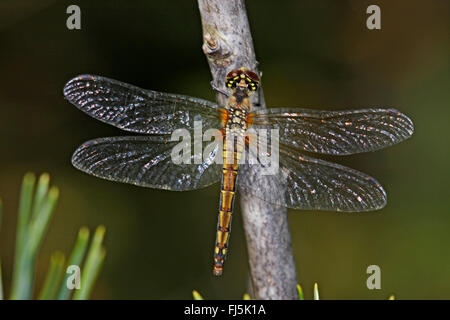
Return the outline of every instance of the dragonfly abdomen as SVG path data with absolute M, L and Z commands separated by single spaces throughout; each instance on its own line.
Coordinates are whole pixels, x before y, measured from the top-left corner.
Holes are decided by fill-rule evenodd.
M 219 214 L 214 255 L 213 259 L 214 261 L 213 273 L 218 276 L 222 274 L 223 266 L 226 256 L 231 230 L 232 215 L 234 203 L 238 170 L 238 164 L 241 157 L 243 146 L 239 141 L 241 139 L 232 139 L 232 143 L 224 143 L 223 156 L 224 161 L 221 188 L 219 210 Z

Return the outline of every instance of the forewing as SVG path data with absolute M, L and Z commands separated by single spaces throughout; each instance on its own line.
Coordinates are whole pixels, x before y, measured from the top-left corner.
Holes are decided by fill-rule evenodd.
M 179 141 L 169 141 L 167 137 L 159 136 L 132 136 L 128 137 L 112 137 L 95 139 L 84 143 L 76 150 L 72 157 L 72 164 L 80 170 L 95 176 L 109 180 L 133 184 L 140 186 L 177 191 L 192 190 L 208 186 L 219 181 L 221 176 L 220 166 L 214 162 L 217 153 L 221 151 L 219 145 L 214 142 L 203 143 L 204 145 L 212 143 L 209 154 L 205 156 L 200 164 L 195 164 L 194 153 L 187 154 L 188 164 L 183 163 L 175 164 L 171 155 L 174 146 L 180 143 Z
M 70 80 L 64 87 L 64 95 L 69 101 L 82 111 L 99 120 L 127 131 L 145 134 L 170 134 L 176 129 L 184 128 L 189 129 L 194 127 L 194 121 L 201 121 L 204 129 L 221 127 L 217 105 L 206 100 L 181 95 L 165 93 L 141 89 L 137 87 L 108 78 L 92 75 L 80 75 Z
M 412 121 L 405 115 L 394 109 L 383 109 L 379 108 L 337 111 L 324 111 L 294 108 L 272 108 L 257 111 L 250 117 L 252 122 L 256 124 L 265 124 L 279 130 L 280 144 L 299 150 L 324 154 L 343 155 L 372 151 L 384 148 L 400 142 L 410 137 L 413 133 L 414 129 Z
M 333 163 L 305 156 L 296 151 L 280 149 L 279 168 L 276 174 L 271 174 L 271 170 L 260 163 L 254 164 L 242 164 L 239 169 L 239 175 L 238 180 L 240 191 L 252 194 L 270 203 L 296 209 L 356 212 L 376 210 L 384 207 L 386 203 L 386 194 L 381 185 L 373 178 L 361 172 Z

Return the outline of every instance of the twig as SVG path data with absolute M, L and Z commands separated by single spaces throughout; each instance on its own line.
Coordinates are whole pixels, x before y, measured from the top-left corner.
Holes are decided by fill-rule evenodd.
M 281 207 L 274 206 L 250 196 L 241 193 L 241 208 L 246 236 L 249 259 L 251 285 L 254 299 L 298 299 L 296 271 L 292 251 L 286 209 Z M 198 0 L 202 22 L 204 43 L 203 50 L 208 59 L 215 87 L 225 90 L 224 81 L 226 75 L 230 70 L 242 67 L 246 67 L 257 73 L 257 66 L 244 0 Z M 253 103 L 258 102 L 261 108 L 265 108 L 265 103 L 261 87 L 259 97 L 253 97 Z M 219 105 L 225 105 L 226 97 L 219 93 L 216 98 Z

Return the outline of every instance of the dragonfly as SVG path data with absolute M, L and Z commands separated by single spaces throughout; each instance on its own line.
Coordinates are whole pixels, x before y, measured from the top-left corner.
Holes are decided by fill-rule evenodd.
M 241 193 L 250 194 L 271 204 L 296 209 L 353 212 L 373 211 L 383 208 L 387 200 L 386 193 L 378 181 L 366 174 L 344 166 L 307 155 L 311 153 L 327 155 L 347 155 L 378 150 L 398 143 L 410 137 L 414 130 L 413 122 L 404 114 L 392 108 L 370 108 L 355 110 L 327 111 L 299 108 L 259 108 L 251 103 L 251 96 L 258 91 L 260 80 L 257 74 L 243 67 L 229 71 L 224 81 L 229 101 L 223 106 L 203 99 L 182 95 L 147 90 L 115 80 L 95 75 L 80 75 L 68 81 L 63 90 L 66 99 L 91 117 L 137 135 L 97 138 L 83 143 L 72 155 L 72 163 L 77 169 L 100 178 L 146 187 L 175 191 L 183 191 L 199 189 L 221 182 L 218 220 L 213 259 L 213 274 L 218 276 L 222 274 L 229 244 L 232 216 L 237 187 Z M 201 160 L 194 154 L 187 154 L 182 162 L 173 161 L 173 150 L 180 142 L 170 138 L 176 130 L 194 131 L 196 122 L 200 122 L 204 130 L 217 129 L 220 135 L 217 141 L 200 141 L 205 151 Z M 256 148 L 249 148 L 251 135 L 245 135 L 253 128 L 269 128 L 278 131 L 277 142 L 278 170 L 271 174 L 264 172 L 268 164 L 262 161 L 258 150 L 268 150 L 269 139 L 257 139 Z M 246 152 L 254 153 L 253 162 L 240 160 Z M 216 161 L 222 155 L 222 161 Z

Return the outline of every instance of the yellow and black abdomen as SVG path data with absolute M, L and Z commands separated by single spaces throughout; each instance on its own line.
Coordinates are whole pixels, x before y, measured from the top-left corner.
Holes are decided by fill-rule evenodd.
M 231 224 L 236 188 L 239 161 L 241 158 L 244 147 L 244 136 L 245 128 L 236 126 L 237 122 L 235 117 L 230 117 L 225 129 L 223 148 L 223 173 L 222 178 L 217 232 L 214 255 L 214 266 L 213 271 L 214 275 L 221 275 L 223 270 L 223 266 L 226 256 L 231 229 Z

